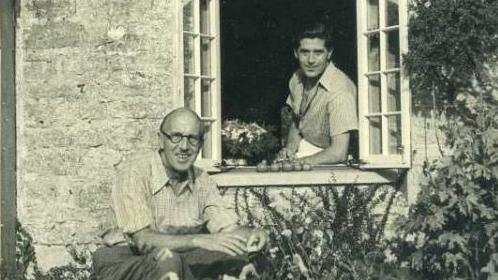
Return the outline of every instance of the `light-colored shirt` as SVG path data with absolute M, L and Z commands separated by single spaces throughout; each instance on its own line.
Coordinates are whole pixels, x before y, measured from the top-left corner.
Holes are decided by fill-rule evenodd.
M 298 118 L 299 122 L 298 129 L 303 138 L 314 145 L 325 149 L 331 145 L 331 137 L 353 130 L 358 130 L 357 103 L 357 99 L 356 88 L 353 82 L 340 70 L 333 65 L 333 63 L 329 63 L 319 80 L 315 88 L 311 89 L 303 105 L 302 103 L 304 92 L 304 77 L 300 69 L 294 73 L 289 82 L 289 87 L 290 93 L 286 101 Z
M 205 225 L 210 232 L 217 232 L 237 224 L 237 218 L 234 211 L 225 205 L 224 200 L 221 196 L 216 184 L 200 169 L 195 167 L 189 173 L 188 180 L 179 183 L 167 177 L 159 152 L 147 152 L 131 158 L 119 175 L 117 182 L 112 190 L 113 208 L 118 226 L 127 234 L 133 233 L 148 227 L 158 232 L 168 234 L 190 234 L 199 233 Z M 175 193 L 171 185 L 180 184 L 179 191 Z

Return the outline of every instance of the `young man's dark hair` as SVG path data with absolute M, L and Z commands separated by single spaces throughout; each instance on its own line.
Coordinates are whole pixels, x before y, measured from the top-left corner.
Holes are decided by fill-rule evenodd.
M 325 46 L 329 51 L 333 50 L 332 39 L 332 30 L 322 23 L 314 23 L 312 24 L 305 25 L 303 29 L 302 29 L 295 35 L 293 44 L 294 50 L 297 50 L 300 45 L 301 40 L 305 38 L 309 38 L 311 39 L 316 38 L 325 40 Z

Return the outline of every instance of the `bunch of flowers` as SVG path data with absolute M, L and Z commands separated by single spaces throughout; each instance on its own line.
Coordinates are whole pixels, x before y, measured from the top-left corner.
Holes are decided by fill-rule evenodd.
M 225 121 L 222 128 L 222 142 L 223 158 L 228 159 L 245 159 L 251 164 L 259 162 L 263 159 L 268 159 L 279 150 L 278 139 L 271 133 L 274 129 L 270 127 L 264 128 L 256 123 L 247 123 L 236 119 Z

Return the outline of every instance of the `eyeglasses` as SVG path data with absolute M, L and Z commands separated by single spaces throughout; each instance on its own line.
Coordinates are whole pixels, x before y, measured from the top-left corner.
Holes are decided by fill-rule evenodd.
M 161 133 L 169 139 L 172 143 L 177 144 L 181 142 L 183 138 L 186 138 L 189 144 L 196 146 L 199 145 L 199 144 L 201 141 L 200 137 L 195 135 L 184 135 L 180 133 L 168 134 L 165 132 L 161 130 L 160 131 Z

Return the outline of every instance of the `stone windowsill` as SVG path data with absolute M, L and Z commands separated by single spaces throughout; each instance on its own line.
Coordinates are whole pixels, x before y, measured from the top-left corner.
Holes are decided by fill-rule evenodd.
M 257 172 L 255 168 L 250 166 L 244 167 L 235 167 L 224 171 L 218 170 L 210 170 L 211 177 L 221 188 L 238 187 L 246 187 L 251 186 L 256 187 L 273 186 L 271 187 L 294 186 L 313 186 L 336 185 L 359 185 L 382 184 L 392 184 L 398 182 L 402 173 L 397 169 L 362 170 L 354 167 L 339 165 L 334 165 L 330 166 L 319 166 L 310 171 L 274 172 Z

